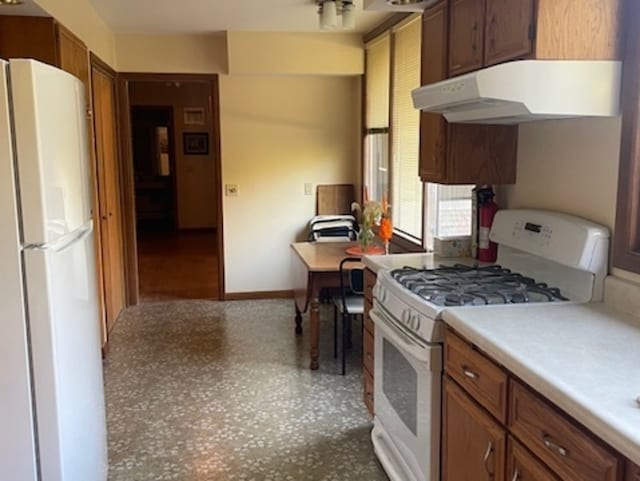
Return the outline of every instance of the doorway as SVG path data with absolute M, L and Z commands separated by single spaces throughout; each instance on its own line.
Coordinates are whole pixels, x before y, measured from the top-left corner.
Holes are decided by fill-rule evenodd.
M 219 119 L 217 104 L 217 80 L 210 76 L 184 75 L 123 74 L 119 82 L 123 115 L 125 160 L 129 158 L 129 166 L 125 165 L 125 207 L 130 233 L 127 244 L 128 280 L 135 283 L 135 292 L 128 292 L 136 301 L 131 303 L 181 299 L 221 299 L 224 293 L 221 237 L 222 215 L 220 192 Z

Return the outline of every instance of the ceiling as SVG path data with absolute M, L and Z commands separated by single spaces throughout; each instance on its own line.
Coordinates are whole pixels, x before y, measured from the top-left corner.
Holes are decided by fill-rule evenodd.
M 46 12 L 40 7 L 33 2 L 33 0 L 25 0 L 23 4 L 19 5 L 0 5 L 0 15 L 11 16 L 11 15 L 22 16 L 47 16 Z
M 133 0 L 89 0 L 109 26 L 116 31 L 121 32 L 154 33 L 159 34 L 200 33 L 226 31 L 274 31 L 297 32 L 319 32 L 317 8 L 314 0 Z M 363 33 L 369 31 L 383 20 L 390 13 L 382 12 L 363 12 L 362 7 L 362 0 L 356 0 L 356 32 Z

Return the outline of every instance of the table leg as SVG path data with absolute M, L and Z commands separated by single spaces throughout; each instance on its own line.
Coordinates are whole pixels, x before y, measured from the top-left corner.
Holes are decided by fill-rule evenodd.
M 295 308 L 296 313 L 295 318 L 295 325 L 296 323 L 295 330 L 295 334 L 297 335 L 301 335 L 303 331 L 302 328 L 302 315 L 296 303 Z
M 319 322 L 319 301 L 317 296 L 313 296 L 315 297 L 311 300 L 310 309 L 310 370 L 316 370 L 319 368 Z

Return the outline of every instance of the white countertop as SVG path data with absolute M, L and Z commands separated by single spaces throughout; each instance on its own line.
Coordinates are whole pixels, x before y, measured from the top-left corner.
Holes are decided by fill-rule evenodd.
M 488 263 L 483 263 L 471 258 L 447 258 L 435 256 L 433 253 L 405 253 L 401 254 L 381 255 L 369 255 L 363 256 L 362 263 L 376 273 L 382 269 L 395 269 L 405 267 L 410 267 L 432 269 L 443 265 L 462 264 L 471 266 L 475 264 L 484 265 Z
M 640 395 L 640 321 L 613 310 L 602 303 L 531 306 L 516 306 L 453 308 L 442 311 L 445 322 L 491 357 L 558 406 L 636 464 L 640 464 L 640 406 L 636 400 Z

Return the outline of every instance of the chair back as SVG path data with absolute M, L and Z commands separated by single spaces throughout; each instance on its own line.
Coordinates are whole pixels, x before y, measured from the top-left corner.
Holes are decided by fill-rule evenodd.
M 343 312 L 346 312 L 346 297 L 349 295 L 364 295 L 364 271 L 362 267 L 356 267 L 352 268 L 344 267 L 350 264 L 357 264 L 361 265 L 361 258 L 357 257 L 346 257 L 341 261 L 339 266 L 340 278 L 340 286 L 342 301 Z M 346 278 L 348 281 L 348 286 L 345 280 Z M 346 272 L 348 268 L 348 273 Z

